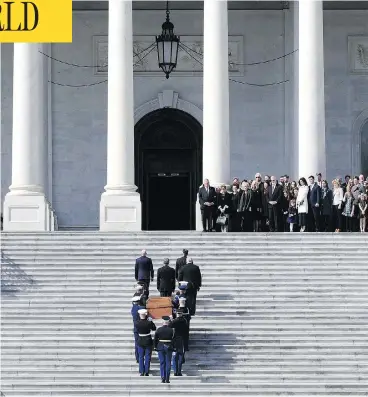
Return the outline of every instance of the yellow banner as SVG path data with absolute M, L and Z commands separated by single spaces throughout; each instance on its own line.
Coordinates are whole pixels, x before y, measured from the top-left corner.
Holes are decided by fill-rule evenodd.
M 12 43 L 16 42 L 29 43 L 43 43 L 41 42 L 54 43 L 58 42 L 67 43 L 72 42 L 72 0 L 43 0 L 21 1 L 17 0 L 9 1 L 4 1 L 0 0 L 0 42 Z

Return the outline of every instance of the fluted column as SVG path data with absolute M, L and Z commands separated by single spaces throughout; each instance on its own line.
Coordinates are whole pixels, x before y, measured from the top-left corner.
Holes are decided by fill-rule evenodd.
M 13 115 L 12 138 L 12 182 L 4 202 L 4 230 L 13 231 L 44 231 L 49 230 L 50 220 L 50 208 L 45 196 L 45 191 L 47 160 L 46 152 L 47 134 L 47 59 L 42 53 L 46 53 L 46 44 L 15 43 L 14 48 L 13 81 Z
M 319 0 L 303 0 L 299 2 L 299 110 L 298 114 L 299 146 L 299 176 L 307 177 L 320 171 L 325 178 L 326 175 L 325 127 L 324 77 L 323 12 L 323 1 Z
M 228 18 L 227 1 L 221 0 L 204 0 L 204 54 L 203 77 L 203 176 L 210 180 L 211 185 L 216 186 L 224 183 L 229 184 L 231 176 L 230 173 L 230 150 L 229 127 L 229 83 L 228 60 Z
M 100 229 L 105 231 L 134 230 L 141 230 L 141 207 L 140 196 L 136 192 L 137 188 L 134 184 L 134 103 L 133 80 L 133 38 L 132 15 L 132 1 L 118 0 L 109 0 L 108 57 L 108 119 L 107 142 L 107 182 L 104 192 L 101 197 L 100 210 Z

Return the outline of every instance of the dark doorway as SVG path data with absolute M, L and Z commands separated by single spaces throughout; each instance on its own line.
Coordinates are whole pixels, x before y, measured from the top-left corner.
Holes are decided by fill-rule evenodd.
M 142 230 L 195 230 L 195 211 L 197 192 L 202 176 L 202 126 L 190 115 L 180 110 L 165 108 L 153 112 L 145 116 L 135 125 L 135 181 L 142 199 Z
M 190 220 L 191 205 L 190 186 L 190 174 L 166 174 L 162 173 L 149 175 L 148 182 L 147 202 L 148 208 L 148 230 L 190 230 L 191 225 Z M 164 195 L 159 192 L 170 192 L 172 199 L 166 200 L 163 199 Z

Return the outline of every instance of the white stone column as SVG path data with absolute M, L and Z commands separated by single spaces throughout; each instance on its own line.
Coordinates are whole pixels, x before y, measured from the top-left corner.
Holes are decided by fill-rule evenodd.
M 228 60 L 228 18 L 227 1 L 221 0 L 204 0 L 204 37 L 203 80 L 203 177 L 210 180 L 211 185 L 216 186 L 223 184 L 229 184 L 231 179 L 230 170 L 229 104 L 229 83 Z
M 326 175 L 325 129 L 324 75 L 323 14 L 323 2 L 320 0 L 301 0 L 299 3 L 299 112 L 298 116 L 299 134 L 299 176 L 307 177 L 320 171 L 325 178 Z
M 108 120 L 107 143 L 107 184 L 101 197 L 100 208 L 100 230 L 105 231 L 141 230 L 141 208 L 140 195 L 136 192 L 137 188 L 134 184 L 134 108 L 133 75 L 133 44 L 132 1 L 118 0 L 109 0 L 109 9 L 108 52 Z
M 4 230 L 11 231 L 45 231 L 50 230 L 50 206 L 45 197 L 45 179 L 47 163 L 46 159 L 47 137 L 47 113 L 48 109 L 47 96 L 47 59 L 41 52 L 45 53 L 47 49 L 46 44 L 35 44 L 15 43 L 14 48 L 13 81 L 13 118 L 12 141 L 12 183 L 4 201 Z

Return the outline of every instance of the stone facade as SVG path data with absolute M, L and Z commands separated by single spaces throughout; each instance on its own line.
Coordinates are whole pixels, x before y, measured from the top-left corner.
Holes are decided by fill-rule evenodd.
M 99 227 L 99 203 L 106 181 L 107 83 L 103 83 L 88 87 L 76 88 L 51 85 L 49 144 L 48 196 L 57 214 L 59 225 L 66 227 Z M 239 81 L 262 84 L 290 80 L 288 83 L 267 87 L 255 87 L 230 81 L 230 125 L 231 175 L 251 177 L 257 171 L 280 175 L 286 172 L 296 178 L 294 127 L 294 55 L 284 59 L 255 66 L 247 66 L 232 78 Z M 327 176 L 329 180 L 336 175 L 359 171 L 360 130 L 365 120 L 361 115 L 368 107 L 368 81 L 364 64 L 367 39 L 354 39 L 356 35 L 368 36 L 368 11 L 324 11 L 324 30 Z M 294 49 L 294 20 L 291 10 L 277 11 L 229 11 L 229 36 L 242 37 L 243 48 L 240 52 L 245 64 L 277 57 Z M 96 59 L 95 49 L 96 37 L 106 36 L 108 29 L 107 12 L 87 11 L 73 13 L 73 43 L 52 45 L 52 56 L 64 62 L 93 66 Z M 166 81 L 164 74 L 148 75 L 139 72 L 134 79 L 134 101 L 135 109 L 158 97 L 160 93 L 171 89 L 182 100 L 202 109 L 203 84 L 199 69 L 191 75 L 186 71 L 180 76 L 173 75 Z M 1 197 L 2 202 L 11 182 L 12 70 L 12 45 L 4 43 L 1 47 L 2 121 Z M 51 80 L 63 84 L 76 85 L 97 83 L 106 79 L 103 73 L 97 73 L 94 67 L 84 68 L 51 61 Z M 202 37 L 203 29 L 203 11 L 175 11 L 170 14 L 178 35 Z M 159 31 L 165 14 L 159 11 L 135 11 L 133 15 L 134 36 L 154 37 Z M 355 62 L 358 55 L 363 62 Z

